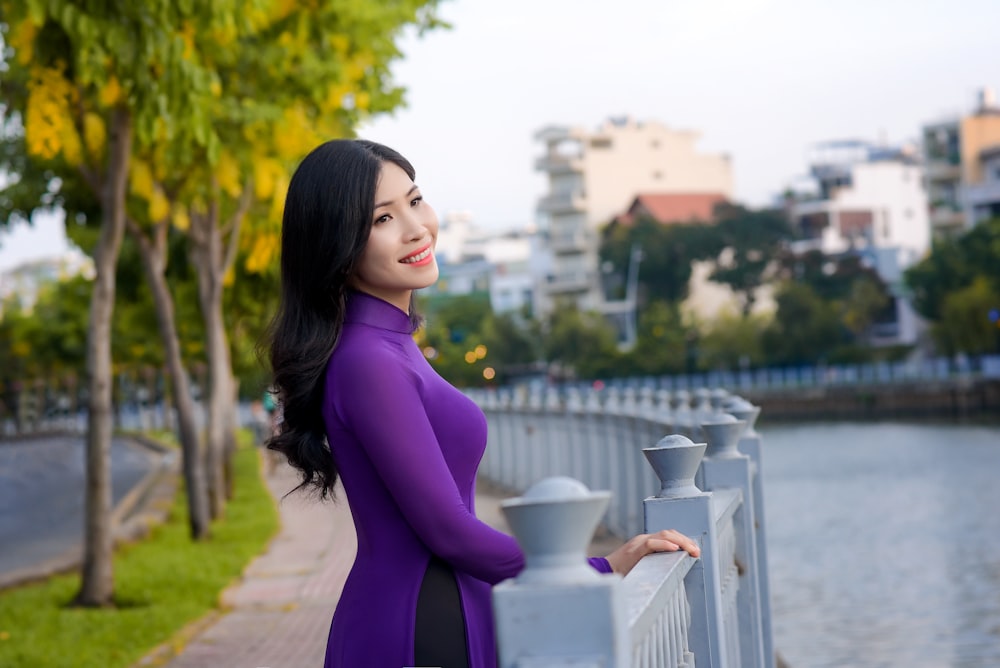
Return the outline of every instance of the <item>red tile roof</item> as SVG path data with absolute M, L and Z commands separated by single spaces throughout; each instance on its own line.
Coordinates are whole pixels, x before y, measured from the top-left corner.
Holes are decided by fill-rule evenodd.
M 716 206 L 727 201 L 726 197 L 719 193 L 644 193 L 636 196 L 627 212 L 616 218 L 620 223 L 629 224 L 638 217 L 648 216 L 663 224 L 686 222 L 694 220 L 708 222 L 714 219 L 713 212 Z

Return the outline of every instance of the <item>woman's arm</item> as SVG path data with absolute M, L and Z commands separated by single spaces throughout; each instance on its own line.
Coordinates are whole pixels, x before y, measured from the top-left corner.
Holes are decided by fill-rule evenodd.
M 405 359 L 389 350 L 377 349 L 372 354 L 339 359 L 332 378 L 334 406 L 343 421 L 357 437 L 369 459 L 413 531 L 432 552 L 456 568 L 492 584 L 516 575 L 524 566 L 523 554 L 513 537 L 496 530 L 481 521 L 466 508 L 442 453 L 419 392 L 419 378 L 407 367 Z

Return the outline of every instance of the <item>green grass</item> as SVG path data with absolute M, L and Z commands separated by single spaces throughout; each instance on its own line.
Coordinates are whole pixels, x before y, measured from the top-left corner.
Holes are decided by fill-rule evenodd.
M 116 608 L 88 609 L 67 607 L 79 588 L 79 574 L 56 576 L 43 583 L 21 587 L 0 593 L 0 666 L 7 668 L 36 668 L 64 666 L 105 668 L 130 666 L 155 647 L 167 641 L 182 628 L 218 606 L 219 593 L 239 576 L 249 560 L 261 552 L 278 527 L 277 510 L 260 477 L 258 451 L 251 446 L 243 444 L 234 457 L 235 495 L 227 507 L 224 520 L 213 525 L 211 539 L 197 544 L 190 540 L 186 520 L 186 507 L 183 493 L 178 493 L 167 522 L 153 530 L 145 541 L 120 548 L 115 555 L 114 568 Z

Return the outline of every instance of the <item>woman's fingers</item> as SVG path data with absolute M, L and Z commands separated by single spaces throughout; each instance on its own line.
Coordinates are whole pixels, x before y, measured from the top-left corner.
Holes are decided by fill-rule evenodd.
M 666 530 L 651 534 L 640 534 L 635 536 L 611 554 L 607 558 L 614 572 L 624 576 L 629 572 L 642 557 L 655 552 L 674 552 L 682 549 L 695 558 L 700 556 L 700 550 L 697 543 L 683 534 L 673 530 Z
M 700 550 L 696 542 L 683 534 L 673 530 L 664 530 L 653 534 L 649 534 L 647 538 L 647 547 L 652 551 L 672 551 L 683 550 L 687 552 L 692 556 L 696 557 L 700 555 Z
M 676 543 L 661 539 L 651 538 L 647 540 L 646 545 L 650 552 L 670 552 L 677 551 L 681 549 L 680 545 Z

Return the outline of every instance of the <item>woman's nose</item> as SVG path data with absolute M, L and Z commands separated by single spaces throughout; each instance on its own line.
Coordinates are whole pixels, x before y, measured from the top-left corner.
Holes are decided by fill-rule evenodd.
M 406 218 L 407 222 L 406 233 L 409 240 L 418 240 L 429 234 L 429 229 L 422 216 L 416 213 L 412 213 Z

